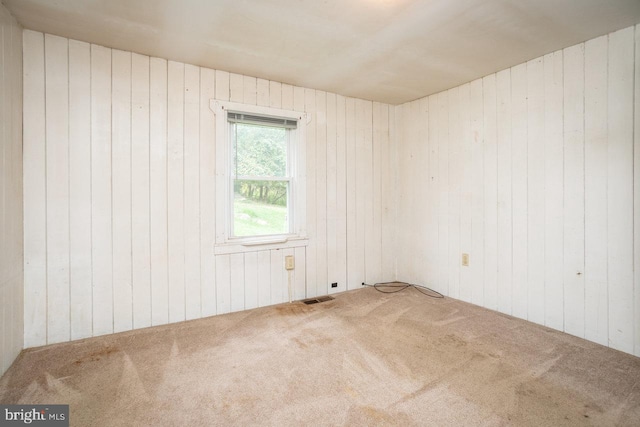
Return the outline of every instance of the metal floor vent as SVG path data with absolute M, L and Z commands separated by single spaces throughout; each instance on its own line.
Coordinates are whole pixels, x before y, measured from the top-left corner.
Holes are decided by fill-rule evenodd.
M 303 300 L 302 301 L 303 303 L 308 305 L 313 304 L 320 303 L 328 301 L 335 299 L 334 298 L 330 296 L 324 296 L 322 297 L 314 298 Z

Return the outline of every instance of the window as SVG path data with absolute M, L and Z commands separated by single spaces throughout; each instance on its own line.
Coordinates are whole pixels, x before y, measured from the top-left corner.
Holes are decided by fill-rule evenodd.
M 296 122 L 286 126 L 287 120 L 271 120 L 271 124 L 261 116 L 251 116 L 239 113 L 229 112 L 228 117 L 232 145 L 231 156 L 232 167 L 230 179 L 232 197 L 231 228 L 230 237 L 239 237 L 288 234 L 292 233 L 291 224 L 292 195 L 290 189 L 292 181 L 290 155 L 290 126 L 296 127 Z M 262 124 L 263 120 L 269 124 Z
M 216 173 L 216 253 L 222 253 L 248 250 L 248 246 L 267 245 L 286 248 L 287 242 L 305 239 L 305 226 L 304 133 L 306 118 L 305 113 L 214 101 L 211 106 L 216 115 L 216 168 L 220 173 Z

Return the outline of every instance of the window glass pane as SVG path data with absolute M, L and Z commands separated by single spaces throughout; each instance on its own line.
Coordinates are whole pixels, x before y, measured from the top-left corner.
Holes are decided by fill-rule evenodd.
M 236 237 L 282 234 L 290 233 L 287 206 L 289 181 L 268 181 L 234 180 L 233 232 Z
M 235 156 L 236 176 L 285 177 L 287 168 L 287 129 L 246 124 L 234 124 L 235 130 Z

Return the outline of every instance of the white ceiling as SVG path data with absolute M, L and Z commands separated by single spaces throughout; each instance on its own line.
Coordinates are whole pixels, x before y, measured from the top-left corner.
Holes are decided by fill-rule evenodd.
M 228 71 L 361 98 L 397 104 L 444 90 L 542 55 L 640 22 L 640 0 L 107 0 L 1 0 L 22 24 L 27 28 L 112 47 Z

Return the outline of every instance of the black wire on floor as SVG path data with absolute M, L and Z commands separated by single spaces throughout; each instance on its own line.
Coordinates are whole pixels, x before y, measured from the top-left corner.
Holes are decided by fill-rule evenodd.
M 363 286 L 367 286 L 372 287 L 378 291 L 384 293 L 393 293 L 400 292 L 408 288 L 412 288 L 429 297 L 434 298 L 445 298 L 442 294 L 434 290 L 424 286 L 420 285 L 403 282 L 385 282 L 377 283 L 373 285 L 367 284 L 363 282 Z

